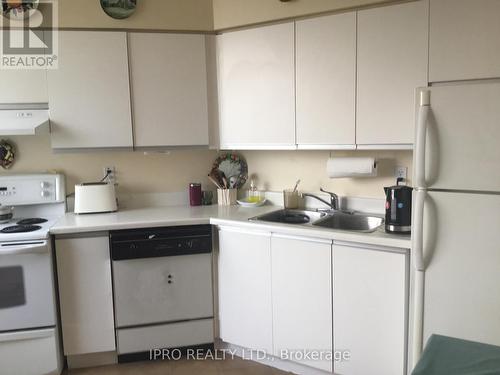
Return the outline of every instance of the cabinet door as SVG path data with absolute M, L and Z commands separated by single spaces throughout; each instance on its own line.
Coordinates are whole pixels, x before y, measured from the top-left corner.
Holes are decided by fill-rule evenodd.
M 294 81 L 294 23 L 286 23 L 241 31 L 229 32 L 218 36 L 217 43 L 218 54 L 220 115 L 220 132 L 221 148 L 232 149 L 275 148 L 295 148 L 295 110 Z
M 294 351 L 328 354 L 332 352 L 332 281 L 331 272 L 332 268 L 331 257 L 332 250 L 331 241 L 313 240 L 273 235 L 271 243 L 272 263 L 273 328 L 274 350 L 274 356 L 294 359 L 306 365 L 332 372 L 332 360 L 300 360 L 292 355 Z M 291 354 L 288 358 L 285 353 Z
M 354 12 L 347 13 L 304 20 L 296 22 L 296 77 L 297 143 L 300 148 L 355 148 L 355 105 L 356 31 L 356 16 Z
M 47 74 L 45 69 L 25 69 L 21 68 L 7 69 L 0 69 L 0 104 L 9 103 L 48 103 L 47 82 Z M 0 30 L 0 38 L 4 38 L 3 30 Z M 23 31 L 17 31 L 21 33 Z
M 430 82 L 500 77 L 500 2 L 496 0 L 432 0 L 430 4 L 430 39 L 429 78 Z
M 348 350 L 350 354 L 350 360 L 334 362 L 334 373 L 345 375 L 401 375 L 405 373 L 406 344 L 407 284 L 408 261 L 405 253 L 381 251 L 372 246 L 366 248 L 355 245 L 333 243 L 334 295 L 334 348 L 339 351 Z
M 416 87 L 427 86 L 428 46 L 428 1 L 417 1 L 408 3 L 358 11 L 357 108 L 356 141 L 360 145 L 395 145 L 411 145 L 414 141 L 415 103 Z
M 111 265 L 109 253 L 109 240 L 107 235 L 100 237 L 56 239 L 56 248 L 58 283 L 59 291 L 64 355 L 75 355 L 111 351 L 115 350 L 115 341 L 111 271 Z
M 205 35 L 195 35 L 132 33 L 129 36 L 130 70 L 134 125 L 134 142 L 136 147 L 166 146 L 208 145 L 207 79 L 205 39 Z
M 231 229 L 222 229 L 219 233 L 219 252 L 218 267 L 220 338 L 227 342 L 251 349 L 264 350 L 272 355 L 272 317 L 271 294 L 271 270 L 270 233 L 244 232 Z
M 0 103 L 48 103 L 46 70 L 31 70 L 13 69 L 15 70 L 0 69 Z
M 50 110 L 52 147 L 56 149 L 132 147 L 132 135 L 126 33 L 120 32 L 68 31 L 59 31 L 59 56 L 58 69 L 48 71 L 49 102 Z

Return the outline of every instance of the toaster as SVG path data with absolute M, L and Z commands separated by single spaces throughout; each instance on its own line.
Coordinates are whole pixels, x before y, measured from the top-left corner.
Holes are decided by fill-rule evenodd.
M 77 214 L 104 213 L 117 211 L 117 203 L 114 184 L 103 182 L 94 182 L 92 183 L 84 183 L 75 185 L 75 203 L 74 212 Z

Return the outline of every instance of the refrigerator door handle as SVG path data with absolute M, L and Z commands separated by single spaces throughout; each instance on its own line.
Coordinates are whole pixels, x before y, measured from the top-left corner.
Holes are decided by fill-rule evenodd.
M 415 198 L 415 205 L 413 222 L 412 229 L 413 234 L 412 237 L 413 242 L 412 245 L 413 262 L 416 270 L 419 271 L 425 271 L 425 266 L 423 250 L 423 235 L 424 213 L 424 208 L 426 196 L 426 190 L 417 190 Z
M 424 288 L 425 266 L 423 248 L 423 237 L 424 211 L 425 201 L 427 194 L 426 190 L 420 190 L 417 188 L 414 193 L 414 199 L 415 207 L 413 212 L 412 225 L 412 247 L 411 251 L 413 263 L 416 270 L 414 278 L 414 298 L 412 352 L 412 361 L 411 368 L 414 368 L 421 356 L 423 345 L 423 338 Z
M 422 188 L 426 188 L 425 175 L 425 164 L 426 158 L 425 154 L 426 148 L 427 122 L 430 109 L 430 90 L 420 91 L 420 104 L 417 121 L 415 147 L 415 174 L 416 186 Z

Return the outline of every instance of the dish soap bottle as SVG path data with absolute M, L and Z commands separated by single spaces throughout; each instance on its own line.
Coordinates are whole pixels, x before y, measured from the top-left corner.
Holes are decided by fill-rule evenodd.
M 255 185 L 253 178 L 250 183 L 250 187 L 248 191 L 247 200 L 250 203 L 258 203 L 261 199 L 260 193 Z

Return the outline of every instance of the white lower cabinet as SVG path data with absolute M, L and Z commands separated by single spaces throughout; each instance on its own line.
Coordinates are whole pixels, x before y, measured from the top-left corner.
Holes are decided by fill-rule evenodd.
M 115 339 L 113 305 L 110 254 L 109 249 L 109 237 L 105 233 L 101 236 L 91 237 L 56 238 L 56 251 L 63 343 L 64 355 L 77 355 L 111 351 L 115 351 Z
M 271 234 L 267 232 L 240 231 L 232 228 L 228 229 L 222 228 L 219 233 L 218 283 L 219 303 L 219 320 L 220 338 L 226 342 L 247 348 L 264 351 L 272 354 L 272 316 L 271 293 Z
M 290 364 L 298 373 L 307 374 L 314 370 L 297 364 L 341 375 L 404 375 L 406 370 L 409 278 L 409 253 L 406 249 L 333 241 L 320 239 L 246 230 L 224 226 L 219 232 L 219 250 L 218 271 L 220 338 L 226 342 L 250 349 L 263 350 L 279 359 L 295 362 Z
M 399 252 L 395 249 L 378 248 L 367 245 L 333 243 L 334 302 L 334 350 L 339 351 L 347 351 L 351 354 L 349 360 L 335 362 L 334 369 L 335 374 L 344 375 L 401 375 L 405 373 L 406 361 L 406 312 L 408 284 L 407 278 L 408 266 L 408 255 L 403 251 Z
M 271 257 L 273 324 L 274 356 L 287 359 L 306 365 L 331 372 L 333 363 L 330 357 L 332 349 L 332 282 L 331 271 L 332 241 L 320 240 L 273 235 L 271 243 Z M 317 356 L 313 359 L 304 359 L 306 356 Z

